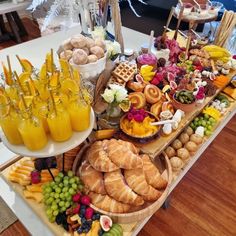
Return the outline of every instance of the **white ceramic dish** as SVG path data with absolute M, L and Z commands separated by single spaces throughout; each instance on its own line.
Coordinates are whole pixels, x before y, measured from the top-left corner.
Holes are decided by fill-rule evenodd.
M 73 132 L 73 133 L 72 137 L 68 140 L 64 142 L 54 142 L 50 137 L 47 144 L 43 149 L 35 151 L 31 151 L 28 149 L 23 145 L 13 145 L 9 143 L 4 134 L 1 128 L 0 131 L 0 138 L 1 138 L 4 145 L 11 151 L 22 156 L 27 156 L 31 157 L 44 158 L 46 157 L 58 155 L 72 149 L 82 143 L 90 134 L 93 128 L 95 119 L 94 111 L 91 108 L 90 122 L 90 126 L 86 131 L 80 132 Z

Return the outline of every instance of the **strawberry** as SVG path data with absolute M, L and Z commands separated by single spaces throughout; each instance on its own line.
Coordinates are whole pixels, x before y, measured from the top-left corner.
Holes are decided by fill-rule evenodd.
M 83 197 L 82 195 L 80 202 L 85 205 L 89 205 L 91 201 L 89 196 L 85 195 Z
M 92 218 L 94 211 L 91 207 L 88 207 L 85 212 L 85 217 L 87 220 Z

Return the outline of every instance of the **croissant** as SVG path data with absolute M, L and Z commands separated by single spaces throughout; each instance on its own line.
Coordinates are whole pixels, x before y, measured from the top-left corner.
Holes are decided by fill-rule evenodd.
M 102 194 L 106 194 L 106 190 L 105 189 L 103 176 L 102 172 L 100 172 L 96 170 L 86 161 L 84 162 L 83 162 L 79 170 L 79 174 L 81 179 L 86 187 L 91 191 Z
M 107 144 L 107 148 L 108 156 L 112 162 L 116 164 L 119 168 L 128 169 L 142 168 L 143 165 L 142 160 L 141 158 L 130 149 L 130 145 L 126 142 L 122 141 L 125 143 L 123 144 L 119 143 L 119 141 L 112 139 L 113 140 L 109 140 Z
M 88 152 L 88 156 L 87 157 L 89 162 L 93 168 L 99 171 L 104 172 L 108 172 L 113 171 L 119 169 L 119 167 L 112 162 L 109 158 L 107 153 L 105 150 L 107 149 L 106 144 L 107 146 L 107 142 L 103 142 L 108 140 L 105 140 L 103 141 L 98 141 L 94 143 L 91 147 Z
M 124 181 L 124 178 L 120 170 L 116 170 L 116 171 L 105 173 L 104 177 L 106 192 L 107 190 L 108 195 L 118 201 L 132 205 L 139 206 L 143 204 L 144 203 L 143 199 L 134 192 L 132 190 Z
M 123 145 L 129 148 L 134 154 L 138 154 L 140 150 L 138 150 L 140 149 L 133 144 L 134 143 L 124 141 L 122 140 L 117 140 L 119 144 Z
M 153 187 L 157 189 L 162 189 L 166 187 L 167 185 L 167 181 L 161 177 L 161 175 L 157 167 L 153 164 L 148 155 L 144 154 L 145 155 L 141 155 L 141 157 L 143 161 L 143 169 L 146 179 L 147 183 L 151 185 Z
M 91 197 L 92 204 L 98 208 L 102 209 L 102 210 L 115 213 L 124 213 L 128 212 L 131 207 L 130 205 L 123 203 L 119 202 L 112 198 L 107 195 L 103 195 L 91 192 L 89 194 L 90 199 Z
M 138 194 L 142 196 L 145 201 L 152 201 L 156 200 L 161 196 L 161 192 L 160 192 L 147 183 L 143 170 L 144 169 L 135 169 L 131 170 L 125 170 L 124 173 L 125 178 L 130 188 Z

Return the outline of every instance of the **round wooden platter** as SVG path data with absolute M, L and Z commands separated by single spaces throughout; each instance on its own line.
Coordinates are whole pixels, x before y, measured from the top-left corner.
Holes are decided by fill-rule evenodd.
M 127 213 L 114 213 L 102 210 L 91 204 L 91 206 L 94 210 L 99 212 L 102 214 L 110 216 L 113 220 L 113 221 L 118 223 L 125 224 L 139 221 L 144 219 L 149 216 L 154 214 L 163 204 L 167 198 L 172 180 L 172 170 L 170 162 L 168 157 L 164 154 L 162 154 L 162 156 L 157 158 L 154 162 L 158 167 L 160 171 L 163 178 L 165 178 L 168 182 L 167 187 L 164 189 L 160 198 L 155 201 L 150 203 L 146 202 L 142 207 Z M 74 162 L 72 170 L 77 175 L 79 174 L 78 171 L 82 161 L 86 159 L 86 153 L 88 150 L 91 144 L 85 144 L 80 151 L 77 156 Z

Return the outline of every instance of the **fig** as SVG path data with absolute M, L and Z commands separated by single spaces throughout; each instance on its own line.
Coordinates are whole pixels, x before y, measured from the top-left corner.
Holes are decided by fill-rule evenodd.
M 103 215 L 100 217 L 100 224 L 102 228 L 105 232 L 108 232 L 112 226 L 112 219 L 110 217 Z

